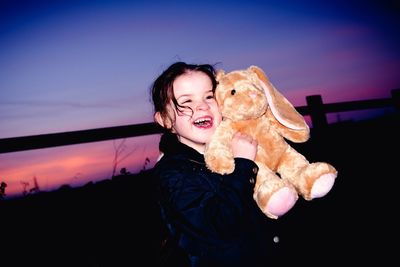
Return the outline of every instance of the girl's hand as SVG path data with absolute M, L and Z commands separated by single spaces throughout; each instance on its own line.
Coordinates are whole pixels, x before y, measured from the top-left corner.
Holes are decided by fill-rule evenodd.
M 237 132 L 233 137 L 231 142 L 233 155 L 235 159 L 236 157 L 245 158 L 254 161 L 256 156 L 257 150 L 258 142 L 250 136 Z

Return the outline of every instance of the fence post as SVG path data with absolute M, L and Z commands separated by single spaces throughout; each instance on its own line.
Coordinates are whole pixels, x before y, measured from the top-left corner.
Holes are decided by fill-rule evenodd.
M 328 124 L 324 109 L 321 95 L 309 95 L 311 96 L 306 96 L 306 101 L 308 106 L 313 128 L 323 128 L 327 126 Z
M 392 97 L 393 101 L 393 104 L 398 111 L 400 111 L 400 89 L 393 89 L 391 92 Z

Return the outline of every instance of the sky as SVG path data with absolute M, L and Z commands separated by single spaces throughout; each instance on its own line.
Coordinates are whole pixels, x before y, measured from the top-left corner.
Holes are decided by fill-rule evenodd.
M 277 89 L 295 106 L 306 105 L 306 95 L 320 94 L 325 103 L 390 97 L 391 89 L 400 88 L 400 6 L 393 1 L 360 1 L 356 0 L 322 1 L 234 1 L 179 1 L 145 1 L 95 0 L 43 1 L 1 0 L 0 5 L 0 138 L 34 135 L 152 122 L 152 109 L 149 93 L 150 84 L 167 66 L 176 61 L 213 64 L 226 71 L 246 68 L 251 65 L 257 65 L 263 69 Z M 152 166 L 157 158 L 158 135 L 0 154 L 0 180 L 7 183 L 7 197 L 19 195 L 25 190 L 33 187 L 35 178 L 42 191 L 53 190 L 65 184 L 76 186 L 110 177 L 117 145 L 121 145 L 119 166 L 133 173 Z M 373 113 L 330 114 L 330 122 L 338 118 L 355 120 L 368 118 Z

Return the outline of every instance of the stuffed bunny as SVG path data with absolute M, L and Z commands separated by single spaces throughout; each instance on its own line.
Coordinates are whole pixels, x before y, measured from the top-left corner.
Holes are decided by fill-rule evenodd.
M 258 143 L 257 155 L 255 161 L 259 168 L 255 185 L 253 197 L 264 214 L 270 218 L 276 219 L 284 214 L 292 208 L 297 200 L 299 194 L 306 200 L 323 197 L 330 191 L 337 176 L 337 170 L 329 164 L 324 162 L 309 163 L 307 159 L 287 143 L 285 139 L 298 143 L 305 142 L 309 139 L 310 133 L 309 128 L 303 117 L 283 95 L 276 90 L 262 70 L 256 66 L 251 66 L 245 70 L 237 70 L 227 73 L 222 70 L 217 71 L 217 77 L 218 84 L 215 94 L 223 119 L 208 143 L 204 154 L 207 167 L 212 171 L 222 174 L 232 173 L 235 167 L 231 147 L 231 141 L 235 133 L 239 132 L 253 137 Z

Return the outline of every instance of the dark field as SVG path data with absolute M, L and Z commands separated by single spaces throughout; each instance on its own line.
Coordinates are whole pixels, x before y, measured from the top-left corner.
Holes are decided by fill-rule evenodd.
M 399 155 L 400 119 L 398 115 L 362 122 L 349 122 L 330 125 L 324 130 L 312 130 L 311 139 L 304 144 L 292 144 L 298 151 L 305 155 L 310 162 L 327 161 L 337 168 L 339 175 L 331 192 L 323 198 L 308 202 L 300 199 L 292 210 L 273 224 L 280 226 L 280 246 L 284 246 L 288 253 L 281 259 L 283 263 L 293 262 L 305 266 L 318 266 L 353 263 L 377 263 L 381 266 L 387 266 L 389 262 L 398 262 L 393 256 L 398 239 L 397 203 L 399 194 L 397 188 L 400 166 Z M 0 244 L 0 266 L 116 266 L 155 266 L 162 229 L 157 206 L 153 193 L 153 183 L 149 170 L 135 175 L 127 175 L 77 188 L 65 187 L 53 192 L 39 193 L 17 199 L 0 201 L 0 223 L 1 227 Z M 270 266 L 267 257 L 265 266 Z

